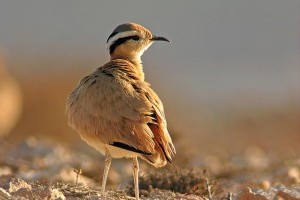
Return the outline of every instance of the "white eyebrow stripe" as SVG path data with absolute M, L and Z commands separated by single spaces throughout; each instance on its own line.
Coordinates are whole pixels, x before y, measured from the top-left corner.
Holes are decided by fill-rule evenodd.
M 129 31 L 121 32 L 115 35 L 108 40 L 107 44 L 107 48 L 109 51 L 109 47 L 117 40 L 121 38 L 127 37 L 130 36 L 138 35 L 138 32 L 133 30 L 131 31 Z

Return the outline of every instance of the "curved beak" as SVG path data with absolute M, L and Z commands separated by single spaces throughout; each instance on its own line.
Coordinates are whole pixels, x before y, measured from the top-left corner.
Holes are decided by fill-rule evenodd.
M 149 40 L 154 41 L 165 41 L 170 43 L 170 39 L 169 41 L 167 38 L 159 36 L 154 36 Z

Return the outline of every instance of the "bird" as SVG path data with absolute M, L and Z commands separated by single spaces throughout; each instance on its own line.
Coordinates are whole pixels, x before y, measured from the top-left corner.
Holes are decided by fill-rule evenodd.
M 134 23 L 125 23 L 116 27 L 107 39 L 107 49 L 110 55 L 110 61 L 83 78 L 71 93 L 67 99 L 66 111 L 69 126 L 79 134 L 81 138 L 88 144 L 105 155 L 104 170 L 102 182 L 102 194 L 105 195 L 106 182 L 112 158 L 132 158 L 132 165 L 135 196 L 136 200 L 139 200 L 139 192 L 138 177 L 139 167 L 138 158 L 142 159 L 156 168 L 164 166 L 174 158 L 176 151 L 167 128 L 167 124 L 163 104 L 156 93 L 145 80 L 141 58 L 142 54 L 146 51 L 153 42 L 158 41 L 171 42 L 164 37 L 153 35 L 149 30 L 141 25 Z

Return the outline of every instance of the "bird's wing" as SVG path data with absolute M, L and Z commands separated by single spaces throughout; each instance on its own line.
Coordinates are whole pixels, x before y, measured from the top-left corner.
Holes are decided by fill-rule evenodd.
M 154 154 L 149 155 L 145 155 L 146 160 L 153 164 L 157 166 L 164 166 L 166 159 L 171 163 L 172 158 L 176 152 L 174 147 L 170 136 L 167 129 L 167 125 L 162 102 L 156 93 L 150 88 L 150 84 L 139 79 L 137 75 L 138 73 L 133 71 L 131 66 L 123 67 L 120 69 L 116 70 L 114 74 L 117 81 L 128 94 L 133 94 L 129 96 L 131 108 L 127 107 L 123 107 L 120 113 L 124 118 L 129 120 L 128 123 L 132 123 L 137 122 L 145 129 L 148 135 L 152 137 L 152 141 L 154 141 Z M 137 132 L 136 140 L 143 136 L 142 132 Z M 147 146 L 146 142 L 143 146 Z M 128 96 L 126 98 L 128 101 Z M 134 145 L 134 142 L 131 143 Z
M 158 167 L 165 165 L 166 161 L 166 160 L 170 162 L 171 162 L 172 158 L 176 152 L 172 142 L 172 140 L 168 132 L 167 128 L 167 124 L 164 112 L 163 105 L 160 99 L 156 93 L 148 86 L 143 86 L 145 87 L 141 87 L 141 91 L 140 94 L 145 97 L 146 101 L 151 103 L 151 109 L 148 111 L 151 112 L 151 118 L 152 120 L 148 123 L 147 124 L 148 126 L 151 130 L 154 136 L 153 141 L 154 139 L 155 145 L 155 151 L 156 153 L 152 155 L 145 155 L 141 158 L 147 158 L 144 160 L 152 161 L 152 164 Z

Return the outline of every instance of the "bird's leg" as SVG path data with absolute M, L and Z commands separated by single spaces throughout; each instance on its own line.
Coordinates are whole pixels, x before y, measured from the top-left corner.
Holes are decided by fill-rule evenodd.
M 111 158 L 112 160 L 111 156 L 107 150 L 106 149 L 105 156 L 105 166 L 103 175 L 102 186 L 102 192 L 103 196 L 105 194 L 105 190 L 107 178 L 109 170 L 111 163 Z
M 138 177 L 139 165 L 137 157 L 135 157 L 134 156 L 133 161 L 132 167 L 133 171 L 134 186 L 135 190 L 135 196 L 136 200 L 139 200 L 139 186 Z

